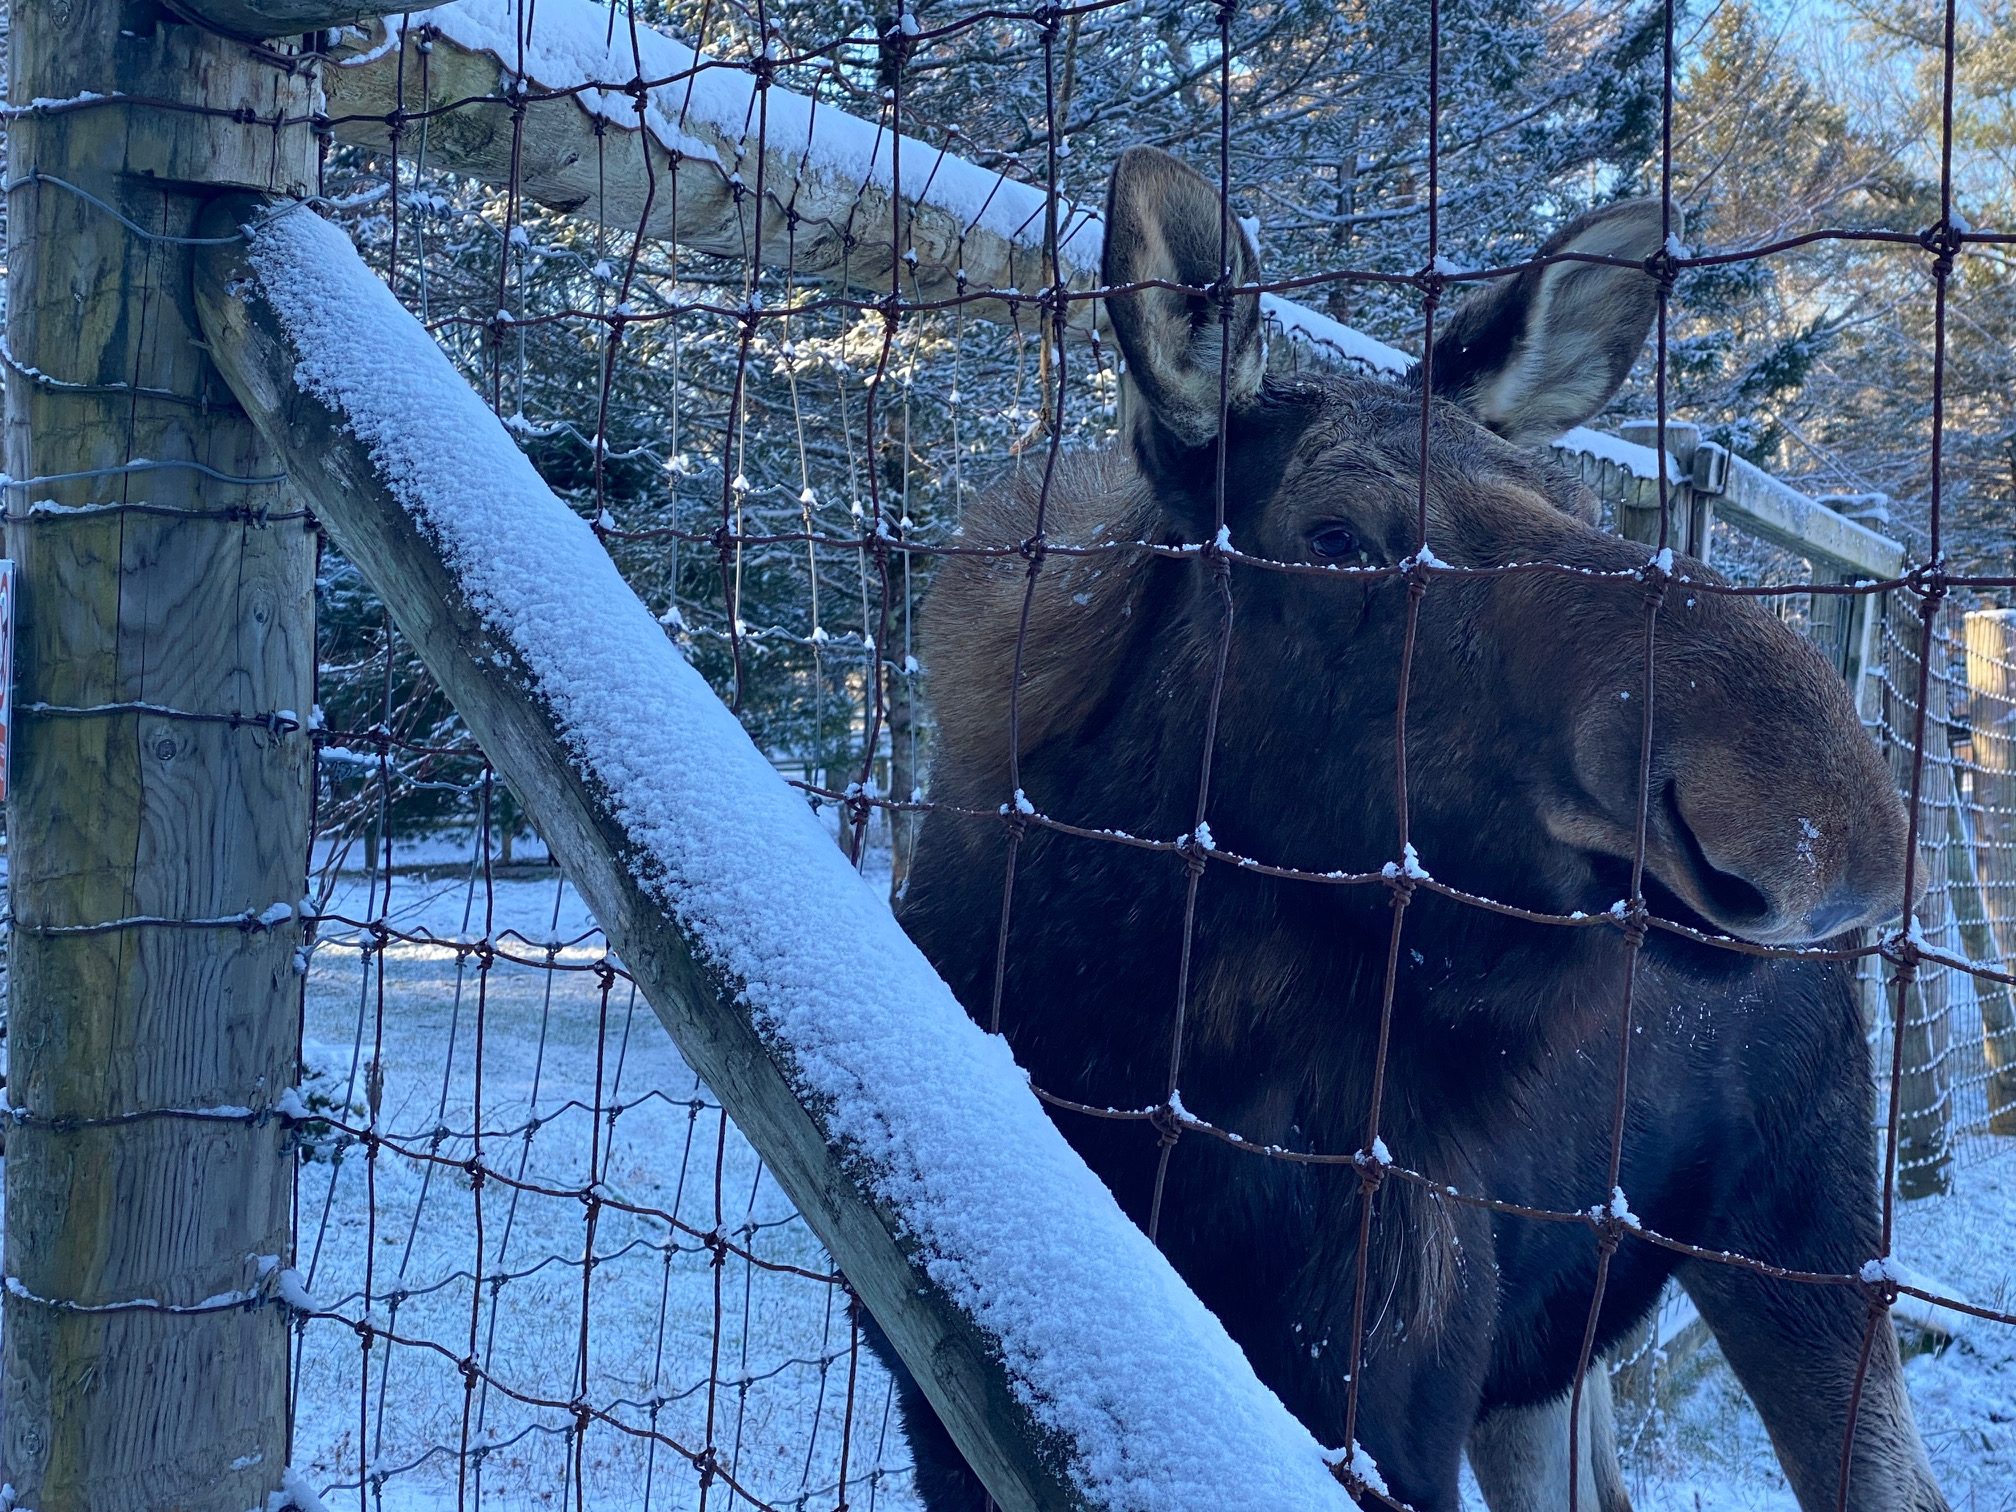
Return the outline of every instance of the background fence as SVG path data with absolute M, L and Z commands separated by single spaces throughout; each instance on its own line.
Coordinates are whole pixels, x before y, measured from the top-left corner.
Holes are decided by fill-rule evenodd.
M 1086 305 L 1057 305 L 1047 287 L 1091 284 L 1097 267 L 1069 254 L 1086 216 L 1057 198 L 1056 131 L 1011 150 L 905 114 L 907 79 L 962 52 L 1027 70 L 1052 125 L 1069 114 L 1075 39 L 1104 4 L 1033 13 L 814 18 L 788 33 L 760 13 L 612 12 L 549 0 L 536 9 L 484 4 L 244 49 L 275 76 L 325 90 L 314 108 L 234 101 L 272 141 L 306 128 L 320 143 L 314 193 L 477 384 L 559 493 L 580 508 L 646 601 L 866 872 L 900 890 L 931 756 L 911 615 L 973 492 L 1007 461 L 1109 434 L 1118 378 Z M 304 726 L 316 761 L 301 975 L 302 1077 L 288 1123 L 296 1156 L 287 1461 L 329 1506 L 911 1506 L 888 1379 L 862 1350 L 857 1303 L 760 1160 L 651 1020 L 624 965 L 357 571 L 323 541 L 317 578 L 317 685 Z M 1787 585 L 1775 605 L 1835 658 L 1906 789 L 1921 781 L 1918 834 L 1929 891 L 1917 939 L 1982 971 L 1925 969 L 1906 995 L 1902 1034 L 1868 957 L 1870 1036 L 1900 1104 L 1900 1186 L 1944 1203 L 1997 1193 L 2016 1112 L 2016 1027 L 2009 987 L 2016 926 L 2016 757 L 2007 745 L 2016 703 L 2001 582 L 1928 577 L 1863 497 L 1825 507 L 1672 419 L 1566 439 L 1621 533 L 1685 545 L 1741 583 Z M 1637 1380 L 1629 1436 L 1650 1506 L 1736 1473 L 1700 1445 L 1700 1419 Z M 1397 354 L 1287 295 L 1269 294 L 1277 364 L 1392 366 Z M 1228 8 L 1169 7 L 1195 73 L 1170 88 L 1214 118 Z M 91 114 L 83 94 L 32 103 L 15 92 L 15 111 L 41 122 Z M 1333 277 L 1366 299 L 1413 297 L 1413 276 Z M 1921 677 L 1922 594 L 1951 592 Z M 2016 1458 L 2004 1435 L 1975 1466 L 1983 1496 Z M 1666 1313 L 1627 1372 L 1677 1340 L 1686 1320 Z M 1940 1403 L 1942 1430 L 1981 1432 L 1977 1402 Z M 33 489 L 13 488 L 8 531 L 35 530 Z M 652 20 L 697 40 L 705 61 L 650 31 Z M 9 391 L 48 377 L 16 352 Z M 268 529 L 286 502 L 229 528 Z

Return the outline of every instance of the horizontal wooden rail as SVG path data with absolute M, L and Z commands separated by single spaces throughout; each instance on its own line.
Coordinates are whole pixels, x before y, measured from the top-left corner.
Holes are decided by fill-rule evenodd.
M 1670 486 L 1686 485 L 1711 504 L 1715 518 L 1814 563 L 1824 581 L 1888 581 L 1900 577 L 1906 563 L 1903 545 L 1825 505 L 1745 460 L 1705 443 L 1699 450 L 1717 456 L 1715 486 L 1705 486 L 1692 467 L 1669 453 L 1665 473 Z M 1580 427 L 1553 444 L 1556 451 L 1578 465 L 1585 481 L 1606 499 L 1625 508 L 1658 511 L 1659 454 L 1653 447 Z
M 1904 548 L 1897 542 L 1817 502 L 1746 460 L 1730 457 L 1726 489 L 1715 501 L 1719 517 L 1792 553 L 1837 568 L 1846 580 L 1884 581 L 1898 577 L 1905 567 Z
M 896 291 L 909 301 L 950 300 L 969 290 L 1016 290 L 1027 299 L 976 301 L 967 309 L 978 318 L 1041 322 L 1036 296 L 1055 285 L 1090 288 L 1100 267 L 1101 223 L 1092 210 L 1058 201 L 1051 261 L 1051 205 L 1045 192 L 781 86 L 759 86 L 748 68 L 708 58 L 665 34 L 619 21 L 610 36 L 608 11 L 585 0 L 543 0 L 521 46 L 515 0 L 462 0 L 400 21 L 379 22 L 339 46 L 324 75 L 331 127 L 341 141 L 390 150 L 393 116 L 440 111 L 399 130 L 397 149 L 486 184 L 512 184 L 535 203 L 592 217 L 611 227 L 878 295 Z M 1077 331 L 1091 331 L 1096 306 L 1077 302 L 1070 311 Z
M 609 25 L 609 12 L 590 0 L 540 0 L 536 24 L 520 42 L 517 0 L 456 0 L 453 4 L 372 25 L 339 45 L 324 76 L 332 129 L 345 142 L 424 156 L 432 165 L 631 232 L 870 293 L 929 303 L 984 290 L 1018 292 L 1019 299 L 973 299 L 968 314 L 1035 327 L 1047 317 L 1037 300 L 1045 289 L 1096 286 L 1104 227 L 1095 209 L 1058 200 L 1053 228 L 1046 192 L 778 85 L 759 86 L 752 72 L 643 26 Z M 1851 577 L 1893 578 L 1901 570 L 1902 547 L 1733 458 L 1717 516 Z M 1271 294 L 1261 301 L 1269 323 L 1301 351 L 1388 374 L 1407 370 L 1412 357 L 1312 309 Z M 1657 452 L 1581 428 L 1556 443 L 1605 497 L 1629 507 L 1657 509 Z M 1104 302 L 1072 302 L 1068 331 L 1085 336 L 1104 326 Z M 252 7 L 269 0 L 218 0 Z
M 513 184 L 533 203 L 588 217 L 610 227 L 877 295 L 895 292 L 911 303 L 948 300 L 982 291 L 1015 291 L 1016 299 L 972 298 L 964 307 L 973 318 L 1016 321 L 1033 330 L 1045 317 L 1038 299 L 1059 284 L 1078 292 L 1097 285 L 1104 223 L 1097 209 L 1058 199 L 1053 228 L 1047 192 L 779 85 L 758 86 L 750 72 L 643 26 L 607 29 L 608 12 L 590 0 L 543 0 L 521 50 L 514 0 L 457 0 L 453 4 L 372 25 L 338 44 L 323 77 L 332 131 L 350 144 L 419 155 L 438 168 L 499 187 Z M 1276 331 L 1323 360 L 1396 373 L 1412 365 L 1410 356 L 1306 306 L 1265 294 L 1262 311 Z M 1106 328 L 1103 301 L 1070 304 L 1068 333 L 1083 337 Z M 652 84 L 640 101 L 621 85 L 633 80 Z

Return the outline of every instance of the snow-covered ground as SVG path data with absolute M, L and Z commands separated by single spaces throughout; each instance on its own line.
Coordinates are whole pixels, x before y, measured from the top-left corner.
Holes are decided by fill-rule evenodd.
M 1695 1372 L 1683 1373 L 1686 1392 L 1627 1470 L 1638 1512 L 1796 1512 L 1796 1503 L 1779 1472 L 1760 1420 L 1713 1347 Z M 1956 1512 L 2012 1512 L 2016 1507 L 2016 1328 L 1969 1319 L 1943 1351 L 1918 1354 L 1906 1363 L 1910 1394 L 1935 1469 Z M 1937 1277 L 1977 1304 L 2008 1311 L 2016 1301 L 2016 1152 L 1962 1168 L 1950 1197 L 1903 1204 L 1898 1213 L 1897 1256 L 1921 1272 Z M 1906 1332 L 1907 1348 L 1923 1347 L 1923 1336 Z
M 366 966 L 354 934 L 328 927 L 311 966 L 307 1032 L 319 1089 L 362 1106 L 373 1058 L 383 1067 L 382 1121 L 400 1143 L 462 1161 L 470 1155 L 480 998 L 485 1164 L 538 1185 L 574 1191 L 589 1171 L 593 1106 L 605 1108 L 597 1150 L 607 1192 L 706 1232 L 717 1226 L 761 1259 L 825 1272 L 817 1244 L 679 1058 L 647 1007 L 619 981 L 604 1013 L 595 973 L 498 962 L 480 991 L 474 961 L 449 947 L 392 942 Z M 495 1389 L 467 1394 L 456 1361 L 471 1350 L 474 1198 L 463 1171 L 382 1154 L 371 1195 L 357 1151 L 309 1167 L 301 1182 L 302 1270 L 319 1302 L 355 1317 L 370 1253 L 375 1318 L 399 1336 L 440 1346 L 373 1345 L 368 1392 L 360 1393 L 362 1349 L 345 1326 L 312 1323 L 301 1353 L 296 1462 L 334 1508 L 355 1507 L 360 1477 L 383 1477 L 365 1506 L 401 1509 L 452 1505 L 465 1466 L 467 1504 L 527 1508 L 571 1504 L 580 1485 L 590 1507 L 698 1507 L 701 1476 L 677 1451 L 594 1420 L 576 1450 L 566 1406 L 531 1407 Z M 849 1505 L 906 1510 L 912 1503 L 885 1377 L 865 1355 L 851 1360 L 844 1299 L 833 1286 L 730 1257 L 717 1268 L 696 1235 L 605 1209 L 596 1232 L 583 1401 L 636 1428 L 650 1424 L 687 1449 L 714 1441 L 740 1482 L 773 1506 L 832 1504 L 852 1376 Z M 578 1398 L 585 1209 L 577 1197 L 519 1193 L 493 1182 L 484 1189 L 484 1260 L 473 1357 L 510 1390 L 562 1405 Z M 1642 1441 L 1628 1470 L 1645 1512 L 1794 1508 L 1755 1415 L 1712 1350 L 1685 1374 L 1689 1385 Z M 1956 1509 L 2016 1510 L 2016 1330 L 1977 1323 L 1940 1354 L 1914 1358 L 1908 1370 L 1924 1433 Z M 2016 1162 L 2005 1159 L 1965 1167 L 1955 1197 L 1901 1210 L 1899 1256 L 1991 1306 L 2016 1302 Z M 579 898 L 558 879 L 497 881 L 492 929 L 513 954 L 572 968 L 592 968 L 601 947 Z M 388 900 L 344 876 L 330 911 L 452 941 L 481 934 L 484 893 L 465 878 L 399 876 Z M 740 1500 L 717 1484 L 707 1504 L 729 1508 Z
M 686 1509 L 702 1505 L 701 1474 L 675 1447 L 630 1430 L 651 1428 L 687 1450 L 713 1442 L 738 1483 L 773 1507 L 834 1506 L 845 1446 L 849 1506 L 907 1512 L 915 1506 L 885 1375 L 852 1344 L 845 1302 L 814 1239 L 674 1050 L 647 1006 L 618 980 L 605 1007 L 595 971 L 602 943 L 578 896 L 558 877 L 495 882 L 490 933 L 507 955 L 486 974 L 453 945 L 392 941 L 366 958 L 362 931 L 326 924 L 308 972 L 309 1093 L 362 1112 L 377 1081 L 382 1126 L 400 1147 L 442 1157 L 436 1165 L 385 1150 L 374 1164 L 325 1143 L 300 1177 L 301 1269 L 319 1306 L 359 1318 L 369 1265 L 372 1321 L 405 1343 L 376 1339 L 367 1355 L 350 1326 L 322 1320 L 305 1326 L 298 1358 L 294 1463 L 334 1512 L 437 1512 L 448 1507 Z M 1671 1404 L 1639 1437 L 1626 1469 L 1639 1512 L 1794 1512 L 1760 1423 L 1712 1347 L 1683 1370 Z M 2016 1329 L 1975 1322 L 1941 1352 L 1910 1360 L 1911 1393 L 1936 1467 L 1958 1512 L 2016 1512 Z M 2004 1156 L 1963 1167 L 1953 1196 L 1900 1209 L 1898 1256 L 1984 1305 L 2016 1306 L 2016 1161 Z M 451 943 L 483 935 L 485 890 L 447 871 L 468 845 L 444 838 L 398 849 L 399 861 L 428 868 L 373 885 L 350 872 L 338 877 L 328 912 Z M 597 1221 L 582 1354 L 584 1206 L 577 1196 L 594 1158 L 609 1196 L 676 1219 L 603 1210 Z M 559 1196 L 485 1182 L 479 1286 L 474 1191 L 459 1163 L 471 1156 L 480 1036 L 484 1165 Z M 716 1266 L 701 1236 L 717 1229 L 758 1260 L 812 1274 L 767 1269 L 734 1252 Z M 466 1390 L 461 1358 L 473 1357 L 495 1384 Z M 717 1480 L 705 1504 L 728 1512 L 744 1500 Z M 577 1436 L 573 1401 L 601 1413 Z
M 483 1163 L 509 1180 L 485 1182 L 480 1288 L 473 1186 L 463 1169 L 382 1152 L 370 1173 L 357 1149 L 306 1166 L 300 1183 L 301 1271 L 319 1305 L 357 1317 L 369 1260 L 374 1320 L 410 1344 L 376 1342 L 367 1363 L 356 1334 L 340 1323 L 311 1322 L 300 1349 L 295 1463 L 333 1509 L 358 1506 L 358 1482 L 383 1476 L 364 1505 L 397 1509 L 454 1505 L 461 1475 L 469 1505 L 536 1508 L 569 1505 L 584 1487 L 589 1505 L 682 1508 L 700 1505 L 700 1474 L 676 1447 L 595 1419 L 575 1443 L 573 1400 L 695 1451 L 713 1441 L 738 1482 L 774 1506 L 834 1503 L 846 1421 L 850 1506 L 907 1507 L 882 1468 L 903 1462 L 884 1377 L 868 1357 L 853 1358 L 844 1294 L 825 1281 L 763 1268 L 734 1253 L 716 1265 L 702 1236 L 717 1230 L 757 1258 L 824 1276 L 830 1269 L 813 1237 L 676 1053 L 648 1007 L 620 980 L 604 1005 L 596 973 L 602 943 L 576 894 L 557 880 L 496 882 L 492 934 L 506 954 L 486 975 L 451 947 L 391 941 L 366 962 L 358 931 L 326 925 L 310 970 L 306 1029 L 313 1093 L 362 1109 L 381 1065 L 380 1122 L 398 1145 L 461 1162 L 472 1156 L 481 1035 Z M 400 876 L 387 897 L 345 875 L 328 911 L 452 941 L 481 935 L 485 894 L 468 880 Z M 583 1384 L 583 1187 L 594 1159 L 606 1195 L 679 1221 L 602 1209 L 596 1227 Z M 457 1361 L 471 1355 L 498 1384 L 467 1392 Z M 730 1508 L 740 1499 L 717 1483 L 707 1505 Z M 503 1387 L 559 1406 L 514 1401 Z M 512 1180 L 569 1194 L 511 1189 Z

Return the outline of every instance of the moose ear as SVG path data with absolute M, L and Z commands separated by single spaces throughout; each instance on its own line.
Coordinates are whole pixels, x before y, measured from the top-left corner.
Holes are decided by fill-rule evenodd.
M 1432 392 L 1462 404 L 1484 425 L 1511 440 L 1529 444 L 1548 442 L 1600 411 L 1623 383 L 1657 314 L 1657 281 L 1641 267 L 1569 260 L 1530 268 L 1465 301 L 1435 342 L 1432 360 Z M 1539 249 L 1542 259 L 1565 253 L 1591 254 L 1641 264 L 1660 250 L 1663 242 L 1661 206 L 1658 200 L 1635 200 L 1590 211 L 1554 235 Z
M 1171 452 L 1207 445 L 1217 437 L 1221 421 L 1221 384 L 1226 407 L 1237 410 L 1257 396 L 1264 371 L 1257 295 L 1234 297 L 1228 314 L 1214 296 L 1202 292 L 1227 277 L 1232 285 L 1251 284 L 1258 274 L 1258 257 L 1238 219 L 1223 208 L 1218 188 L 1173 157 L 1154 148 L 1134 147 L 1121 154 L 1112 176 L 1107 203 L 1103 280 L 1110 287 L 1157 281 L 1186 287 L 1134 289 L 1108 298 L 1110 319 L 1127 368 L 1122 387 L 1122 427 L 1142 464 L 1152 472 L 1174 460 Z

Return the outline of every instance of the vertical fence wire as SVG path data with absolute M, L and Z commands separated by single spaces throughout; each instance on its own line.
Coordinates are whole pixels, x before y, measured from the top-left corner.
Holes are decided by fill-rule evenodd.
M 1354 570 L 1344 591 L 1397 579 L 1405 595 L 1393 747 L 1394 855 L 1329 857 L 1333 870 L 1222 850 L 1210 826 L 1240 576 L 1301 570 L 1242 550 L 1229 524 L 1242 484 L 1216 449 L 1211 541 L 1065 541 L 1052 535 L 1053 491 L 1068 451 L 1109 434 L 1117 373 L 1071 324 L 1090 294 L 1064 259 L 1068 81 L 1087 4 L 918 18 L 905 8 L 871 32 L 815 42 L 783 35 L 760 1 L 748 15 L 700 7 L 692 35 L 718 56 L 655 80 L 637 7 L 608 13 L 610 52 L 632 70 L 534 96 L 541 15 L 519 9 L 513 57 L 495 94 L 434 105 L 427 23 L 414 19 L 381 157 L 339 148 L 319 192 L 598 534 L 868 876 L 900 883 L 917 823 L 1000 830 L 1004 857 L 979 1020 L 1014 1037 L 1013 959 L 1042 946 L 1016 925 L 1032 845 L 1149 851 L 1182 874 L 1174 983 L 1151 1107 L 1046 1094 L 1062 1121 L 1131 1123 L 1154 1163 L 1145 1227 L 1160 1238 L 1180 1141 L 1210 1141 L 1252 1159 L 1334 1168 L 1336 1199 L 1357 1204 L 1342 1439 L 1355 1443 L 1377 1305 L 1369 1262 L 1396 1186 L 1508 1220 L 1585 1226 L 1594 1260 L 1569 1419 L 1573 1436 L 1619 1247 L 1651 1243 L 1802 1286 L 1863 1286 L 1869 1300 L 1864 1359 L 1900 1290 L 1892 1276 L 1788 1274 L 1758 1255 L 1703 1256 L 1631 1219 L 1621 1190 L 1639 958 L 1654 935 L 1698 933 L 1654 914 L 1645 893 L 1660 623 L 1674 573 L 1664 553 L 1632 577 L 1643 589 L 1630 893 L 1610 915 L 1545 915 L 1455 889 L 1424 871 L 1410 835 L 1409 708 L 1424 598 L 1514 568 L 1452 568 L 1431 551 L 1433 399 L 1421 385 L 1413 553 L 1398 565 Z M 293 1454 L 328 1504 L 365 1511 L 436 1493 L 469 1510 L 536 1491 L 554 1504 L 767 1509 L 909 1504 L 890 1380 L 863 1351 L 858 1305 L 757 1157 L 652 1023 L 611 947 L 395 630 L 333 551 L 324 586 L 303 1075 L 292 1108 L 298 1162 Z M 1827 230 L 1930 261 L 1934 314 L 1927 557 L 1892 583 L 1841 583 L 1790 557 L 1686 591 L 1765 596 L 1809 628 L 1822 604 L 1881 594 L 1861 709 L 1911 805 L 1906 905 L 1922 879 L 1919 926 L 1831 952 L 1861 973 L 1880 1082 L 1886 1255 L 1897 1193 L 1919 1171 L 1984 1161 L 2016 1127 L 2016 627 L 1995 604 L 2011 579 L 1951 574 L 1941 560 L 1948 283 L 1968 245 L 2012 239 L 1960 225 L 1953 190 L 1955 5 L 1945 6 L 1939 223 L 1919 237 Z M 1616 929 L 1616 1052 L 1605 1189 L 1555 1210 L 1466 1189 L 1395 1159 L 1381 1135 L 1408 909 L 1419 895 L 1565 929 Z M 1362 1139 L 1354 1150 L 1290 1149 L 1233 1135 L 1183 1098 L 1201 898 L 1236 868 L 1318 889 L 1385 889 L 1391 911 Z M 1023 779 L 1026 678 L 1046 571 L 1094 555 L 1125 565 L 1188 553 L 1218 605 L 1183 834 L 1145 835 L 1052 816 Z M 1016 27 L 1037 40 L 1045 201 L 1028 287 L 927 298 L 915 278 L 916 209 L 946 168 L 957 131 L 910 116 L 907 58 L 980 40 L 984 27 Z M 993 806 L 930 799 L 911 615 L 932 574 L 962 553 L 1022 574 L 1003 703 L 1007 783 Z M 1443 8 L 1425 10 L 1423 255 L 1413 275 L 1342 266 L 1286 289 L 1233 286 L 1241 12 L 1227 0 L 1209 9 L 1220 280 L 1201 291 L 1220 330 L 1219 413 L 1228 415 L 1236 302 L 1311 286 L 1411 288 L 1427 368 L 1446 296 L 1512 270 L 1460 273 L 1442 255 Z M 721 70 L 750 80 L 750 120 L 731 186 L 747 239 L 739 257 L 682 252 L 653 219 L 707 165 L 675 155 L 662 182 L 648 152 L 635 225 L 620 226 L 601 153 L 609 131 L 661 132 Z M 815 227 L 769 175 L 810 141 L 773 140 L 772 89 L 809 94 L 812 133 L 872 113 L 847 248 L 888 242 L 886 287 L 826 286 L 799 266 Z M 1678 250 L 1674 214 L 1675 6 L 1664 5 L 1654 403 L 1660 548 L 1676 524 L 1667 446 L 1670 314 L 1690 268 L 1787 249 L 1693 258 Z M 532 110 L 590 92 L 601 100 L 592 231 L 538 205 L 520 183 Z M 982 446 L 1039 472 L 1031 531 L 1008 551 L 963 542 L 957 527 Z M 509 123 L 510 179 L 488 192 L 428 166 L 429 135 L 501 110 Z M 789 600 L 803 620 L 761 624 L 748 606 Z M 1349 1462 L 1342 1473 L 1364 1499 L 1398 1507 Z M 1862 1390 L 1844 1401 L 1844 1470 Z M 1708 944 L 1762 956 L 1789 953 L 1719 937 Z M 1657 1360 L 1661 1334 L 1621 1365 Z M 345 67 L 313 47 L 303 66 Z M 626 418 L 659 404 L 655 430 Z

